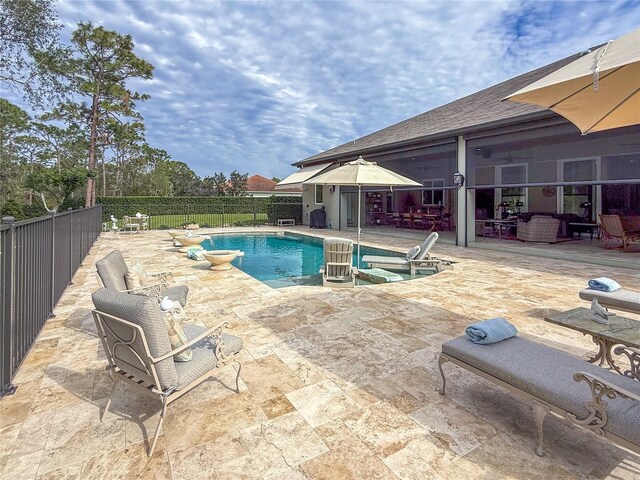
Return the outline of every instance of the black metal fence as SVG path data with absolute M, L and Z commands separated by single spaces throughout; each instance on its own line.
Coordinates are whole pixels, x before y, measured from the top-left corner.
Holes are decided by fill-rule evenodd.
M 138 213 L 149 215 L 149 229 L 169 229 L 183 227 L 188 224 L 197 224 L 203 228 L 246 226 L 277 225 L 278 220 L 291 219 L 296 224 L 302 224 L 302 203 L 300 202 L 266 204 L 262 202 L 248 200 L 241 203 L 237 203 L 210 205 L 201 205 L 177 202 L 170 205 L 142 205 L 138 202 L 130 205 L 104 205 L 103 221 L 108 222 L 112 215 L 118 219 L 118 226 L 122 228 L 124 216 L 134 217 Z
M 14 392 L 12 379 L 46 321 L 51 315 L 64 290 L 71 282 L 73 276 L 101 231 L 102 208 L 98 206 L 90 209 L 81 209 L 18 222 L 11 217 L 4 217 L 0 230 L 0 396 Z

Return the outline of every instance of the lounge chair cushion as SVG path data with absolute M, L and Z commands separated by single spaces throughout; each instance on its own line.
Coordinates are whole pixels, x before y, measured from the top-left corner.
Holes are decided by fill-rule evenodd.
M 421 249 L 419 245 L 416 245 L 409 250 L 406 255 L 406 259 L 407 261 L 412 260 L 420 253 Z
M 178 388 L 183 388 L 195 380 L 213 369 L 217 366 L 218 360 L 215 355 L 215 343 L 212 338 L 207 337 L 191 347 L 194 356 L 190 362 L 180 363 L 175 363 L 175 367 L 178 377 Z M 239 352 L 243 346 L 242 339 L 233 335 L 223 333 L 221 338 L 224 343 L 223 352 L 226 356 L 232 355 Z M 207 329 L 198 325 L 190 324 L 192 325 L 184 325 L 184 331 L 187 338 L 192 339 L 204 332 Z
M 129 269 L 120 251 L 114 250 L 100 260 L 96 262 L 96 270 L 105 288 L 112 290 L 121 291 L 126 290 L 127 286 L 124 278 Z
M 586 405 L 592 399 L 589 386 L 584 382 L 576 382 L 573 377 L 575 373 L 581 371 L 592 374 L 623 388 L 640 395 L 640 382 L 611 372 L 574 356 L 531 340 L 518 336 L 489 345 L 476 345 L 463 336 L 442 344 L 443 353 L 462 361 L 482 371 L 559 408 L 583 418 L 589 414 Z M 606 399 L 609 419 L 604 429 L 637 445 L 640 441 L 640 402 L 618 397 L 614 399 Z
M 636 292 L 623 289 L 616 290 L 612 292 L 604 292 L 588 288 L 580 291 L 579 293 L 579 297 L 584 300 L 591 301 L 594 297 L 603 305 L 622 308 L 628 310 L 636 311 L 640 312 L 640 292 Z
M 168 296 L 171 300 L 179 302 L 183 307 L 186 306 L 187 300 L 188 290 L 188 286 L 182 285 L 178 285 L 170 287 L 161 290 L 161 296 Z
M 97 310 L 140 326 L 144 333 L 152 357 L 160 357 L 172 350 L 167 331 L 166 324 L 156 298 L 132 295 L 104 288 L 94 292 L 92 296 L 93 302 Z M 174 359 L 168 358 L 157 363 L 156 369 L 162 389 L 177 385 L 178 380 Z M 139 360 L 125 348 L 115 350 L 114 355 L 121 358 L 123 363 L 117 366 L 129 373 L 147 376 L 146 371 L 135 366 L 142 367 Z M 130 338 L 130 330 L 123 331 L 119 325 L 105 317 L 106 324 L 119 334 Z M 140 356 L 144 357 L 144 346 L 139 338 L 133 342 L 133 347 Z M 109 331 L 105 332 L 109 337 Z
M 394 257 L 382 256 L 366 255 L 362 257 L 362 261 L 366 263 L 377 264 L 383 264 L 405 266 L 409 267 L 410 263 L 403 257 Z
M 436 232 L 432 232 L 425 240 L 421 245 L 419 254 L 414 258 L 417 260 L 423 260 L 429 257 L 430 249 L 435 245 L 440 235 Z
M 144 268 L 141 264 L 137 263 L 132 265 L 129 269 L 125 274 L 125 282 L 127 286 L 127 290 L 132 290 L 139 289 L 148 285 L 148 278 L 146 272 Z M 139 291 L 137 292 L 132 292 L 130 293 L 146 295 L 149 294 L 143 291 Z

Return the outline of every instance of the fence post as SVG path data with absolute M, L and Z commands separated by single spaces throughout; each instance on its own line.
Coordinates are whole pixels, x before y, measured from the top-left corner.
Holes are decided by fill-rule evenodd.
M 74 214 L 69 214 L 69 221 L 70 225 L 69 230 L 69 270 L 72 274 L 69 280 L 69 285 L 73 285 L 72 279 L 73 275 L 73 228 Z M 72 211 L 71 206 L 66 210 Z
M 51 217 L 51 276 L 51 290 L 50 310 L 48 318 L 56 317 L 53 312 L 55 305 L 55 243 L 55 220 L 56 214 L 52 212 Z
M 0 308 L 4 308 L 3 317 L 3 323 L 0 327 L 2 333 L 0 340 L 2 342 L 0 360 L 1 367 L 0 376 L 2 379 L 0 386 L 0 396 L 15 394 L 16 388 L 11 382 L 13 373 L 15 331 L 15 313 L 14 309 L 15 297 L 14 287 L 15 259 L 15 235 L 14 226 L 15 218 L 10 216 L 2 217 L 2 223 L 10 226 L 7 236 L 6 242 L 0 259 L 3 265 L 2 271 L 3 275 L 1 288 L 3 288 L 3 304 Z
M 222 214 L 221 227 L 224 228 L 225 224 L 225 211 L 224 204 L 222 204 Z
M 255 197 L 252 197 L 253 201 L 252 200 L 253 208 L 253 223 L 254 229 L 257 225 L 256 224 L 256 201 Z

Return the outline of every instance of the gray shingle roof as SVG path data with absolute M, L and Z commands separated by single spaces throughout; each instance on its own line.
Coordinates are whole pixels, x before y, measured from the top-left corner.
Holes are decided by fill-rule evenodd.
M 521 75 L 398 123 L 355 140 L 320 153 L 293 164 L 300 165 L 311 163 L 316 163 L 320 160 L 336 159 L 349 154 L 383 146 L 398 145 L 419 139 L 436 139 L 440 137 L 450 137 L 464 130 L 489 124 L 495 125 L 512 123 L 520 117 L 528 118 L 538 113 L 540 118 L 558 115 L 544 108 L 509 101 L 501 102 L 502 98 L 545 76 L 578 58 L 581 54 L 576 54 Z

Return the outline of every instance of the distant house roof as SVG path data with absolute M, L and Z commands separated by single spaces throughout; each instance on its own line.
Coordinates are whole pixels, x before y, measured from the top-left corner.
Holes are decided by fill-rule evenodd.
M 560 68 L 578 58 L 581 54 L 576 54 L 521 75 L 398 123 L 295 163 L 292 165 L 300 165 L 317 163 L 323 160 L 333 160 L 347 155 L 353 152 L 360 152 L 385 146 L 400 145 L 422 139 L 426 141 L 456 135 L 475 127 L 499 126 L 524 120 L 558 116 L 553 112 L 541 107 L 501 100 L 508 95 Z
M 276 182 L 270 179 L 260 175 L 253 175 L 247 178 L 247 192 L 264 192 L 275 191 Z M 278 189 L 279 192 L 302 192 L 302 188 L 292 187 L 293 188 Z

